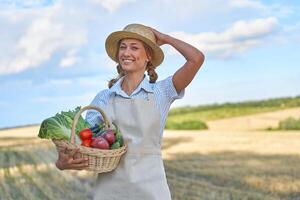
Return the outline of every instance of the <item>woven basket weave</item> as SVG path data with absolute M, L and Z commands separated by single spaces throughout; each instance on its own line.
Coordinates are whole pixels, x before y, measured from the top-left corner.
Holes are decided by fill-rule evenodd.
M 72 124 L 71 135 L 70 141 L 64 140 L 53 140 L 56 146 L 57 150 L 67 147 L 67 153 L 69 153 L 76 148 L 79 148 L 78 152 L 74 156 L 75 159 L 80 158 L 88 158 L 88 166 L 85 167 L 84 170 L 93 171 L 98 173 L 102 173 L 111 171 L 115 169 L 119 163 L 122 156 L 127 150 L 127 145 L 125 141 L 123 146 L 117 149 L 109 150 L 104 150 L 82 146 L 75 143 L 75 133 L 76 125 L 82 113 L 87 110 L 92 109 L 100 112 L 103 118 L 105 127 L 103 128 L 106 130 L 110 128 L 109 122 L 104 112 L 100 108 L 93 106 L 87 106 L 83 108 L 76 114 Z

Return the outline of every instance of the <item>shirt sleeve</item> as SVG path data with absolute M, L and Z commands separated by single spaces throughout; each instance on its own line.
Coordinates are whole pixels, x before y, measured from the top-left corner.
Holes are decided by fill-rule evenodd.
M 183 98 L 183 97 L 185 93 L 185 89 L 181 90 L 178 94 L 177 92 L 174 85 L 172 80 L 173 76 L 170 76 L 165 79 L 160 81 L 159 81 L 157 85 L 160 91 L 162 91 L 166 96 L 169 102 L 173 102 L 174 100 Z
M 92 101 L 90 105 L 92 105 L 98 107 L 106 112 L 105 111 L 106 106 L 109 99 L 110 94 L 108 89 L 105 90 L 101 91 L 95 96 L 95 97 Z M 103 123 L 103 119 L 101 115 L 98 111 L 94 110 L 88 110 L 85 118 L 86 120 L 91 126 L 96 126 L 94 125 L 99 124 Z

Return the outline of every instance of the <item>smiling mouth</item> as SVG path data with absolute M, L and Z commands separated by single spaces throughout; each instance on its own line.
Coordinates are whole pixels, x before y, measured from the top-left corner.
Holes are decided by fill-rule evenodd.
M 122 59 L 122 62 L 125 64 L 130 64 L 134 62 L 134 60 L 126 59 Z

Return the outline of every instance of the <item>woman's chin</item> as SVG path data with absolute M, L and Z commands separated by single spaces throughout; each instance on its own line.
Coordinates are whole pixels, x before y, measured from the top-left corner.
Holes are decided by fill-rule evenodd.
M 140 67 L 135 64 L 131 63 L 132 64 L 121 64 L 123 70 L 127 72 L 128 73 L 133 73 L 141 71 L 145 72 L 143 71 L 145 71 L 144 67 Z
M 134 65 L 132 64 L 128 64 L 126 65 L 122 65 L 122 69 L 128 72 L 131 71 L 136 71 L 134 70 L 138 68 Z

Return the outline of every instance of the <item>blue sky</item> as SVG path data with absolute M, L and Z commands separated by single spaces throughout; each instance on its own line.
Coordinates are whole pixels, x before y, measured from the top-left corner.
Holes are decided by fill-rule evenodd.
M 119 30 L 130 23 L 142 23 L 190 43 L 205 53 L 206 59 L 204 64 L 192 83 L 186 90 L 185 98 L 174 103 L 172 107 L 188 105 L 198 105 L 293 96 L 300 95 L 300 68 L 299 64 L 300 42 L 300 2 L 296 0 L 285 1 L 269 0 L 260 1 L 250 0 L 116 0 L 62 0 L 0 0 L 0 119 L 0 127 L 6 127 L 39 123 L 44 119 L 62 110 L 68 110 L 80 106 L 88 105 L 99 91 L 107 87 L 107 81 L 116 76 L 115 63 L 105 54 L 104 43 L 109 33 Z M 184 63 L 184 59 L 171 47 L 167 45 L 162 47 L 165 53 L 165 59 L 163 63 L 157 70 L 160 80 L 172 75 Z

